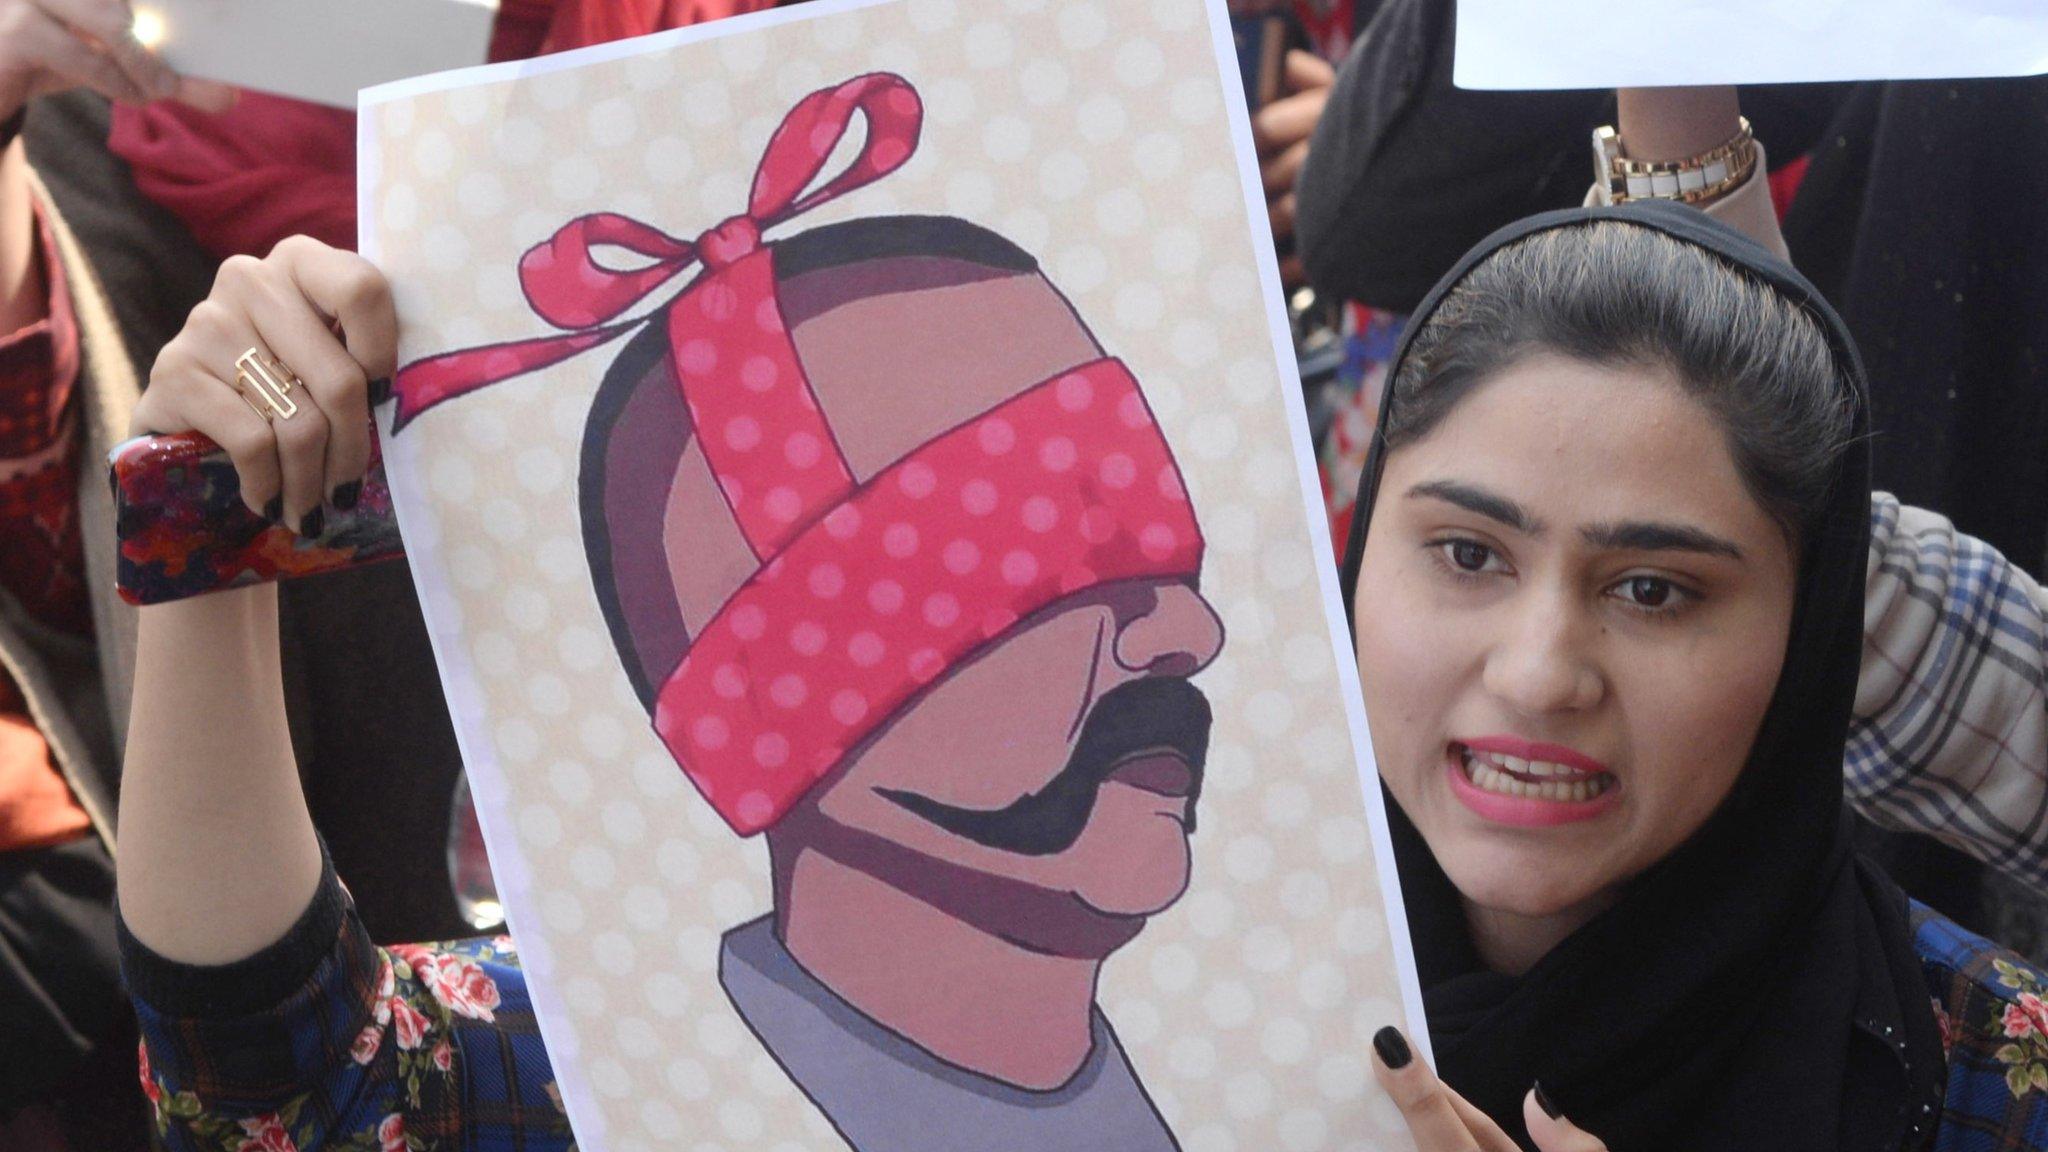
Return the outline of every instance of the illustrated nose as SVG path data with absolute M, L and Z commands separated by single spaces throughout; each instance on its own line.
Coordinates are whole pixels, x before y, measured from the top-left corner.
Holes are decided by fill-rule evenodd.
M 1531 715 L 1587 709 L 1599 701 L 1604 691 L 1604 680 L 1594 661 L 1589 658 L 1578 625 L 1568 610 L 1554 603 L 1532 603 L 1489 653 L 1482 680 L 1487 691 L 1522 714 Z
M 1119 613 L 1119 627 L 1113 643 L 1113 656 L 1119 666 L 1131 672 L 1168 676 L 1191 676 L 1209 664 L 1219 653 L 1224 641 L 1223 623 L 1212 607 L 1193 587 L 1172 582 L 1151 588 L 1150 595 L 1126 613 Z

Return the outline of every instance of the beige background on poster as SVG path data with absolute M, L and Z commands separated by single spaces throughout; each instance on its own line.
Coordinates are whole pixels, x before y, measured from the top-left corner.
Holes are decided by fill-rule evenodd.
M 803 94 L 868 70 L 889 69 L 910 78 L 929 107 L 922 146 L 904 170 L 782 228 L 778 236 L 846 217 L 909 211 L 950 213 L 990 226 L 1037 255 L 1110 352 L 1131 363 L 1177 452 L 1209 544 L 1203 587 L 1229 628 L 1223 657 L 1198 680 L 1217 711 L 1191 891 L 1107 965 L 1101 999 L 1139 1074 L 1188 1152 L 1406 1147 L 1398 1116 L 1369 1086 L 1367 1038 L 1400 1014 L 1400 996 L 1288 426 L 1284 381 L 1274 361 L 1248 221 L 1204 7 L 1198 0 L 908 0 L 587 68 L 395 100 L 374 109 L 374 250 L 398 287 L 404 358 L 550 331 L 525 306 L 514 270 L 520 253 L 578 213 L 616 210 L 687 238 L 741 210 L 759 153 L 781 116 Z M 547 1020 L 558 1067 L 574 1096 L 584 1144 L 616 1151 L 836 1149 L 841 1143 L 747 1032 L 715 981 L 719 934 L 769 908 L 764 848 L 731 836 L 659 745 L 617 662 L 591 589 L 573 497 L 580 436 L 612 347 L 433 411 L 405 432 L 397 458 L 417 457 L 432 509 L 405 508 L 407 539 L 426 588 L 452 698 L 465 719 L 475 787 L 528 966 L 551 981 L 567 1011 Z

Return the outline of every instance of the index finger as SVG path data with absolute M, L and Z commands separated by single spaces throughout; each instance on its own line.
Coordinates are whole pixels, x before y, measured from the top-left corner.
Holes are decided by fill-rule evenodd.
M 307 300 L 322 316 L 338 325 L 343 343 L 369 379 L 388 377 L 395 370 L 397 323 L 388 281 L 375 266 L 355 253 L 333 248 L 304 236 L 292 236 L 279 243 L 272 256 L 282 263 Z
M 1376 1079 L 1402 1113 L 1419 1152 L 1487 1152 L 1453 1106 L 1445 1089 L 1430 1069 L 1414 1057 L 1405 1039 L 1396 1028 L 1383 1028 L 1373 1039 L 1374 1057 L 1372 1063 Z

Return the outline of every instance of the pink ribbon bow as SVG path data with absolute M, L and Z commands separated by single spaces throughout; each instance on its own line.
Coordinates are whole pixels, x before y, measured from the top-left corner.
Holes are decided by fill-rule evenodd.
M 522 256 L 518 271 L 529 305 L 543 320 L 569 333 L 453 351 L 403 366 L 394 379 L 394 434 L 422 413 L 443 402 L 554 365 L 642 326 L 647 318 L 612 322 L 695 263 L 714 274 L 760 248 L 763 232 L 894 172 L 914 154 L 922 127 L 922 102 L 908 80 L 891 73 L 870 73 L 809 94 L 790 111 L 767 145 L 753 182 L 747 211 L 705 232 L 693 242 L 681 240 L 643 222 L 616 213 L 602 212 L 575 218 Z M 865 113 L 869 131 L 859 154 L 840 175 L 805 195 L 846 133 L 856 113 Z M 619 248 L 653 262 L 624 271 L 599 264 L 594 251 L 601 247 Z

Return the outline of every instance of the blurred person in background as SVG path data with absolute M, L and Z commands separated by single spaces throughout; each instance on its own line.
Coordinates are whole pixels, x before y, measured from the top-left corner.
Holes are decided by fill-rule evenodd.
M 133 38 L 133 14 L 123 0 L 0 0 L 0 1037 L 0 1148 L 140 1148 L 144 1114 L 136 1101 L 133 1017 L 117 981 L 112 899 L 115 813 L 133 658 L 133 613 L 113 595 L 112 509 L 103 472 L 107 450 L 123 437 L 152 360 L 206 293 L 221 259 L 265 255 L 281 238 L 303 233 L 354 246 L 354 113 L 176 76 Z M 466 934 L 446 876 L 450 799 L 462 767 L 406 568 L 392 563 L 298 584 L 283 593 L 292 733 L 317 820 L 348 869 L 366 918 L 396 939 Z M 766 8 L 772 0 L 503 0 L 490 56 L 520 58 Z M 317 509 L 291 509 L 290 523 L 304 530 Z

